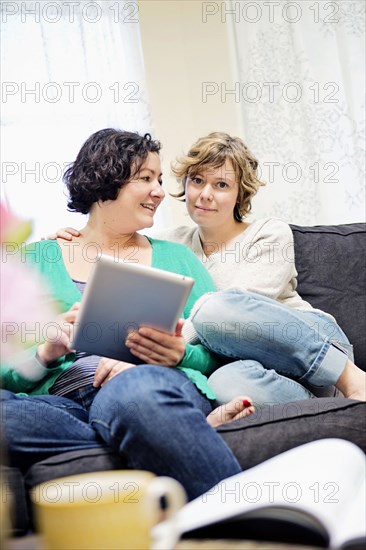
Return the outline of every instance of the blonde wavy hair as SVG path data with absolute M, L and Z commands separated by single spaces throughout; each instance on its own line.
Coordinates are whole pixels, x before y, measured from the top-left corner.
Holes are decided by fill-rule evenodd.
M 238 221 L 242 221 L 242 218 L 250 212 L 251 208 L 251 200 L 261 186 L 266 185 L 258 177 L 257 171 L 258 167 L 258 161 L 240 138 L 231 136 L 222 132 L 213 132 L 195 142 L 186 155 L 180 157 L 171 165 L 171 169 L 176 178 L 183 186 L 182 191 L 176 194 L 172 194 L 173 197 L 185 199 L 185 184 L 188 176 L 193 177 L 202 171 L 210 169 L 217 169 L 223 166 L 227 160 L 231 161 L 239 187 L 237 201 L 233 211 L 234 218 Z

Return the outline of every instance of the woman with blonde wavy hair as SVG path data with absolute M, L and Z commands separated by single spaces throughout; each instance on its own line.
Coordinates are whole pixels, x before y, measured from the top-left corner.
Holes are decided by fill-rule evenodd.
M 174 162 L 171 169 L 183 188 L 174 196 L 184 200 L 190 217 L 196 223 L 195 227 L 182 226 L 159 233 L 159 237 L 181 243 L 191 248 L 212 276 L 218 292 L 207 294 L 198 301 L 190 318 L 185 324 L 183 332 L 187 342 L 192 342 L 197 338 L 208 348 L 223 358 L 224 365 L 212 374 L 209 381 L 219 403 L 226 403 L 241 392 L 250 395 L 257 407 L 266 403 L 286 402 L 310 398 L 320 395 L 334 395 L 336 386 L 347 398 L 365 400 L 365 375 L 352 361 L 352 348 L 346 336 L 331 315 L 314 308 L 300 297 L 296 290 L 297 282 L 292 231 L 288 224 L 276 218 L 266 218 L 248 221 L 252 199 L 263 184 L 258 175 L 258 161 L 241 139 L 221 132 L 213 132 L 195 142 L 188 152 Z M 57 231 L 57 236 L 70 240 L 78 231 L 69 228 Z

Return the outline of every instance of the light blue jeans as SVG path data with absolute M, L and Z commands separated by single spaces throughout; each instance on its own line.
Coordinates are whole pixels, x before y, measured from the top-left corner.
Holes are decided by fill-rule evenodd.
M 334 395 L 335 390 L 334 385 L 345 367 L 348 357 L 353 360 L 352 348 L 346 336 L 337 324 L 328 316 L 320 312 L 309 310 L 299 310 L 283 305 L 276 301 L 258 294 L 233 290 L 210 293 L 192 315 L 192 321 L 201 342 L 212 351 L 224 358 L 232 358 L 236 360 L 216 370 L 209 379 L 209 383 L 216 394 L 217 403 L 226 403 L 235 396 L 242 394 L 249 396 L 257 406 L 274 403 L 282 403 L 316 397 Z

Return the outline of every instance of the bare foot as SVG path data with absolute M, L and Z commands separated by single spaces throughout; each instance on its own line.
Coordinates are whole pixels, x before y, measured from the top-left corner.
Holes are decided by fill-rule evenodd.
M 234 421 L 247 416 L 255 411 L 255 408 L 250 398 L 243 396 L 237 396 L 227 403 L 216 408 L 207 416 L 207 420 L 210 425 L 215 428 L 223 424 Z
M 336 386 L 343 394 L 347 398 L 362 401 L 366 401 L 366 373 L 360 369 L 352 362 L 348 360 L 345 368 L 338 380 Z

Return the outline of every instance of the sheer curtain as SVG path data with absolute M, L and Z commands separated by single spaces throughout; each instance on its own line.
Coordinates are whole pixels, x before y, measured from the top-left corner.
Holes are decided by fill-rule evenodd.
M 33 220 L 34 228 L 32 239 L 37 239 L 60 226 L 67 224 L 79 227 L 86 222 L 84 216 L 67 212 L 65 191 L 61 179 L 65 165 L 74 159 L 81 145 L 90 134 L 101 128 L 112 127 L 141 132 L 153 132 L 144 76 L 144 68 L 139 26 L 138 2 L 119 1 L 92 2 L 8 2 L 2 4 L 2 181 L 2 196 L 17 214 Z M 161 226 L 163 217 L 161 212 L 156 224 Z
M 231 18 L 235 39 L 238 68 L 237 96 L 227 95 L 227 100 L 240 101 L 245 140 L 260 160 L 262 176 L 267 183 L 254 201 L 255 216 L 279 216 L 287 221 L 300 224 L 335 223 L 347 223 L 365 220 L 365 0 L 317 1 L 303 1 L 291 2 L 279 0 L 275 2 L 230 2 L 230 16 L 227 12 L 224 18 Z

